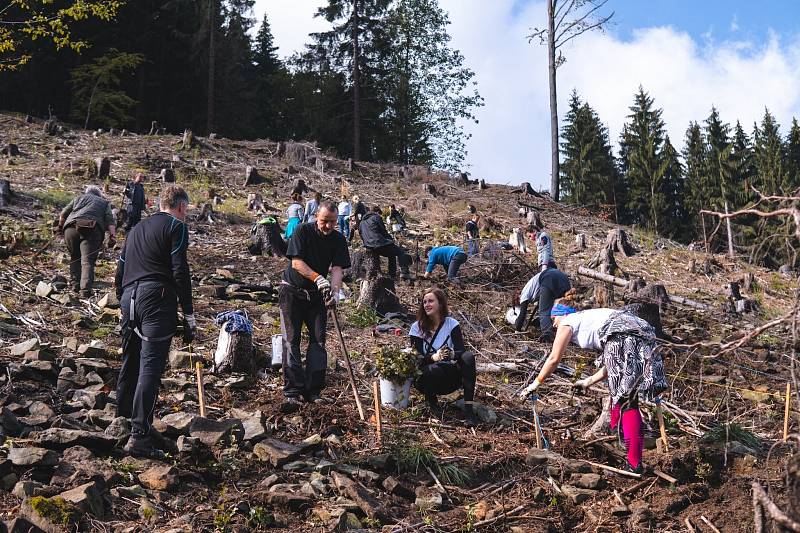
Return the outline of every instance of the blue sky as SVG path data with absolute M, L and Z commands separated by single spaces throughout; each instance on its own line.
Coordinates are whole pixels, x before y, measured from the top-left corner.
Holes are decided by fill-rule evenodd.
M 607 9 L 615 11 L 615 25 L 606 33 L 587 33 L 563 47 L 567 62 L 558 70 L 559 114 L 563 117 L 570 92 L 575 88 L 608 126 L 612 143 L 617 141 L 637 88 L 642 85 L 662 109 L 670 139 L 680 151 L 689 121 L 703 121 L 714 104 L 723 120 L 734 124 L 738 118 L 749 133 L 768 107 L 786 132 L 793 116 L 800 116 L 800 0 L 735 1 L 709 0 L 609 0 Z M 467 65 L 475 72 L 478 88 L 487 104 L 476 113 L 481 123 L 466 125 L 472 136 L 467 144 L 469 154 L 464 166 L 474 177 L 497 183 L 518 183 L 525 181 L 544 187 L 549 181 L 549 123 L 546 48 L 526 40 L 531 28 L 545 24 L 546 5 L 543 0 L 439 0 L 441 7 L 450 13 L 452 45 L 464 54 Z M 256 20 L 267 10 L 280 54 L 286 56 L 303 47 L 309 32 L 323 30 L 324 22 L 312 15 L 327 0 L 256 0 Z

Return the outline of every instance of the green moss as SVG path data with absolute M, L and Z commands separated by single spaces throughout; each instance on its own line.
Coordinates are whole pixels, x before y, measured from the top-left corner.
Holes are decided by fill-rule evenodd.
M 97 339 L 102 340 L 108 338 L 114 332 L 114 328 L 110 326 L 101 326 L 92 331 L 90 335 L 93 339 Z
M 144 506 L 141 510 L 143 518 L 147 521 L 149 521 L 157 516 L 157 511 L 152 507 Z
M 48 206 L 62 208 L 65 206 L 74 198 L 75 194 L 69 191 L 61 189 L 48 189 L 44 191 L 32 191 L 27 194 L 37 199 L 44 204 Z
M 42 496 L 37 496 L 30 499 L 29 503 L 34 511 L 40 516 L 52 522 L 64 525 L 66 526 L 77 519 L 77 513 L 74 507 L 62 498 L 60 497 L 47 498 Z

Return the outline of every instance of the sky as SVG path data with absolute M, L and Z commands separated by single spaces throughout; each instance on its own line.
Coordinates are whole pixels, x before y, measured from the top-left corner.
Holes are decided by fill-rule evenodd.
M 613 24 L 604 32 L 587 33 L 567 44 L 562 51 L 567 60 L 558 70 L 558 114 L 563 117 L 570 94 L 574 90 L 595 109 L 608 128 L 615 146 L 635 93 L 641 85 L 661 108 L 671 142 L 680 150 L 690 121 L 703 122 L 714 105 L 724 120 L 734 124 L 739 119 L 748 134 L 767 108 L 776 116 L 785 135 L 794 115 L 800 117 L 800 0 L 769 0 L 761 3 L 750 0 L 608 0 L 606 12 L 614 11 Z M 545 25 L 546 3 L 540 0 L 439 0 L 440 6 L 450 14 L 452 45 L 464 54 L 467 66 L 474 71 L 485 105 L 476 112 L 480 123 L 466 125 L 471 136 L 465 168 L 475 178 L 485 178 L 489 183 L 519 183 L 527 180 L 540 189 L 549 185 L 549 107 L 546 48 L 525 38 L 533 28 Z M 326 23 L 312 15 L 326 0 L 256 0 L 255 15 L 258 22 L 267 12 L 280 56 L 289 56 L 309 41 L 308 34 L 326 28 Z

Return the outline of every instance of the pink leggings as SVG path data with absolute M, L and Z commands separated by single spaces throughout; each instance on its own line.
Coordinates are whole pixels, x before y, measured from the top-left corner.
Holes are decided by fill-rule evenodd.
M 641 413 L 637 407 L 621 412 L 621 404 L 618 403 L 613 406 L 610 423 L 612 430 L 616 430 L 621 418 L 622 432 L 626 446 L 628 460 L 632 468 L 637 468 L 641 461 L 643 449 L 643 432 L 642 417 Z

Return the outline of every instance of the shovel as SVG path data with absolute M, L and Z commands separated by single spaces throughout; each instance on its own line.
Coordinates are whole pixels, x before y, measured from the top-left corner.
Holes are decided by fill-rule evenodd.
M 341 330 L 338 318 L 338 314 L 336 308 L 332 306 L 331 311 L 335 328 L 339 339 L 342 352 L 348 372 L 351 386 L 361 421 L 366 421 L 365 416 L 359 395 L 357 391 L 356 383 L 354 374 L 349 356 Z

